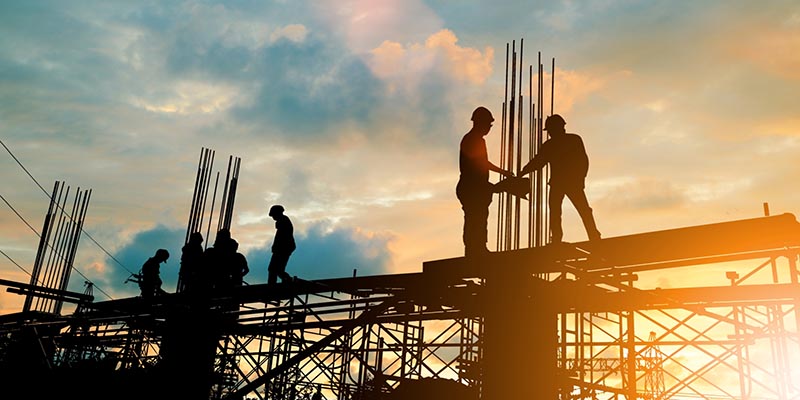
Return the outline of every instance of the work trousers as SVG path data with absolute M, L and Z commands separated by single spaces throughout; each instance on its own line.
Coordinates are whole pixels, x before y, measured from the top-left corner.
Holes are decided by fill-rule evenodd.
M 277 278 L 280 277 L 282 282 L 288 282 L 292 280 L 292 276 L 285 272 L 288 261 L 292 253 L 274 253 L 272 254 L 268 268 L 268 284 L 277 283 Z
M 465 256 L 478 255 L 488 251 L 486 246 L 488 233 L 488 227 L 489 207 L 491 203 L 493 194 L 493 185 L 488 182 L 469 183 L 466 181 L 459 181 L 456 190 L 456 194 L 461 203 L 464 214 L 464 220 L 463 241 L 465 248 Z
M 550 214 L 549 219 L 552 243 L 557 243 L 561 242 L 563 237 L 562 220 L 562 204 L 565 196 L 569 198 L 579 215 L 583 223 L 588 236 L 589 240 L 595 240 L 600 239 L 600 233 L 597 228 L 593 215 L 592 208 L 590 207 L 583 187 L 579 186 L 568 187 L 556 186 L 551 186 L 549 197 L 549 210 Z

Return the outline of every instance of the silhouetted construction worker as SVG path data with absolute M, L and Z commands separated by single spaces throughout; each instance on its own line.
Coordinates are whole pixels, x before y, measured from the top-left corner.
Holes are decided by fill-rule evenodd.
M 549 182 L 550 190 L 548 202 L 549 206 L 549 221 L 551 234 L 550 243 L 561 243 L 563 236 L 563 230 L 561 224 L 563 198 L 568 197 L 580 215 L 587 233 L 590 240 L 598 240 L 601 236 L 598 230 L 584 190 L 585 186 L 585 178 L 588 172 L 589 162 L 582 139 L 576 134 L 565 132 L 565 121 L 559 114 L 554 114 L 546 119 L 545 128 L 550 138 L 542 144 L 539 151 L 534 157 L 520 172 L 520 176 L 539 170 L 549 163 L 550 167 L 550 177 Z
M 162 281 L 160 277 L 160 264 L 167 261 L 169 257 L 168 251 L 164 249 L 158 249 L 153 257 L 148 258 L 143 265 L 141 269 L 139 284 L 141 291 L 141 296 L 144 298 L 151 298 L 165 293 L 161 287 L 162 285 Z
M 464 135 L 461 141 L 459 159 L 460 175 L 456 190 L 457 196 L 461 203 L 464 214 L 464 223 L 463 240 L 465 247 L 465 256 L 480 255 L 488 252 L 486 245 L 488 233 L 487 226 L 490 206 L 493 194 L 497 191 L 496 186 L 489 182 L 489 171 L 493 171 L 507 177 L 514 177 L 513 173 L 505 170 L 493 164 L 489 160 L 484 136 L 488 134 L 492 126 L 494 119 L 490 111 L 484 107 L 478 107 L 473 111 L 471 119 L 473 123 L 472 129 Z
M 243 285 L 243 278 L 249 271 L 246 257 L 242 254 L 238 252 L 238 243 L 235 239 L 231 238 L 227 240 L 227 244 L 222 247 L 220 263 L 221 262 L 220 268 L 223 273 L 216 287 L 221 290 L 228 290 L 235 294 L 235 290 Z M 232 311 L 239 309 L 239 305 L 235 295 L 231 297 L 225 308 Z M 235 319 L 234 315 L 230 315 L 231 319 Z
M 277 278 L 280 277 L 282 282 L 291 282 L 293 277 L 284 271 L 291 255 L 296 248 L 296 244 L 293 235 L 293 226 L 290 220 L 284 213 L 284 207 L 280 205 L 273 205 L 270 209 L 269 214 L 275 221 L 276 232 L 272 247 L 272 254 L 268 268 L 268 284 L 272 284 L 277 282 Z
M 233 286 L 236 287 L 243 285 L 243 277 L 249 273 L 249 267 L 246 258 L 243 254 L 238 252 L 239 243 L 235 240 L 231 239 L 232 262 L 230 264 L 230 279 Z
M 230 287 L 230 266 L 234 254 L 231 235 L 229 229 L 222 229 L 217 232 L 213 246 L 206 249 L 203 256 L 202 279 L 205 289 L 218 289 Z
M 200 232 L 193 232 L 190 236 L 188 241 L 182 248 L 179 276 L 180 276 L 180 286 L 179 291 L 191 291 L 194 289 L 193 285 L 197 282 L 202 264 L 203 251 L 202 243 L 204 239 Z

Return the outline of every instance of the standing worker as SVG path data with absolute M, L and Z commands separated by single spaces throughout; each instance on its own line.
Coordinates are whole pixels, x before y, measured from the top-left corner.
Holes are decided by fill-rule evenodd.
M 169 257 L 168 251 L 164 249 L 158 249 L 153 257 L 148 258 L 141 268 L 139 284 L 141 291 L 141 296 L 144 298 L 149 298 L 166 293 L 162 288 L 162 281 L 160 277 L 160 264 L 167 261 Z
M 586 177 L 588 172 L 589 162 L 583 142 L 579 135 L 565 132 L 565 120 L 558 114 L 553 114 L 546 119 L 544 128 L 548 133 L 550 138 L 542 144 L 539 151 L 534 157 L 520 172 L 520 176 L 539 170 L 549 163 L 551 176 L 549 182 L 550 190 L 548 202 L 550 215 L 549 221 L 551 234 L 550 243 L 562 243 L 563 231 L 561 224 L 563 198 L 568 197 L 579 214 L 586 230 L 589 240 L 598 240 L 602 237 L 598 230 L 584 190 Z
M 244 283 L 244 277 L 249 273 L 249 269 L 246 257 L 242 253 L 238 252 L 239 245 L 238 241 L 231 239 L 231 250 L 233 253 L 232 259 L 228 268 L 230 268 L 230 279 L 233 287 L 241 287 Z
M 486 108 L 481 106 L 474 110 L 471 118 L 473 125 L 472 129 L 463 136 L 460 145 L 459 163 L 460 175 L 456 190 L 457 196 L 461 203 L 464 214 L 464 222 L 463 239 L 466 257 L 488 253 L 486 245 L 488 233 L 487 229 L 489 210 L 493 195 L 498 189 L 495 185 L 489 182 L 489 172 L 494 171 L 506 177 L 514 177 L 513 173 L 500 168 L 489 161 L 484 137 L 488 134 L 493 124 L 494 119 L 490 111 Z
M 201 273 L 203 252 L 202 243 L 204 239 L 200 232 L 193 232 L 190 236 L 188 241 L 182 248 L 179 273 L 180 284 L 179 282 L 178 292 L 190 292 L 196 289 Z
M 284 207 L 280 205 L 274 205 L 270 208 L 269 215 L 275 222 L 276 232 L 272 247 L 272 254 L 268 268 L 268 284 L 272 284 L 277 282 L 277 278 L 280 277 L 282 282 L 291 282 L 292 278 L 285 270 L 289 259 L 296 247 L 295 241 L 293 235 L 293 226 L 290 220 L 284 213 Z

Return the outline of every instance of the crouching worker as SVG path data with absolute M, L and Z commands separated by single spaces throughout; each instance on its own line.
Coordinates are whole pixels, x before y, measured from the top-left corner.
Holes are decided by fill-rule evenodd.
M 157 295 L 167 294 L 162 288 L 162 281 L 160 277 L 160 264 L 167 261 L 169 257 L 168 251 L 164 249 L 158 249 L 154 256 L 149 258 L 143 265 L 140 271 L 139 278 L 139 285 L 141 292 L 141 296 L 144 298 L 151 298 Z

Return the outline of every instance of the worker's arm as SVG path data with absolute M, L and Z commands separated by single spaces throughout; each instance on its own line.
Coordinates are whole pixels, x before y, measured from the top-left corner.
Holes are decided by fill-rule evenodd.
M 546 165 L 547 161 L 544 155 L 540 151 L 540 153 L 536 155 L 533 159 L 526 164 L 519 173 L 519 176 L 523 176 L 529 173 L 540 170 Z
M 490 172 L 491 171 L 493 171 L 507 177 L 512 177 L 514 176 L 513 172 L 505 170 L 495 165 L 490 162 L 488 162 Z

